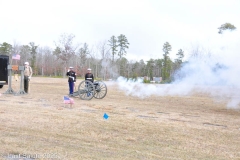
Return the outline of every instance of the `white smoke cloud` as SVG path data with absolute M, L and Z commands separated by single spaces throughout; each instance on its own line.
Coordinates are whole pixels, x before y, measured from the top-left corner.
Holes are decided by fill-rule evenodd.
M 119 75 L 117 71 L 117 67 L 116 66 L 112 66 L 111 63 L 112 62 L 108 59 L 103 59 L 101 63 L 102 68 L 101 71 L 102 76 L 103 74 L 103 78 L 105 81 L 108 77 L 112 77 L 116 79 L 116 77 L 120 76 Z M 108 74 L 110 75 L 107 75 Z
M 240 55 L 239 47 L 240 45 L 239 32 L 226 32 L 222 35 L 215 35 L 212 39 L 208 38 L 207 43 L 203 43 L 192 49 L 187 53 L 193 54 L 193 52 L 195 56 L 191 57 L 175 75 L 175 80 L 170 84 L 144 84 L 140 79 L 136 82 L 132 81 L 128 81 L 122 77 L 117 78 L 119 89 L 124 91 L 128 95 L 136 96 L 140 98 L 148 97 L 152 95 L 161 96 L 182 96 L 189 95 L 195 93 L 202 93 L 210 96 L 217 100 L 222 100 L 227 101 L 227 107 L 234 108 L 239 108 L 240 100 Z M 198 47 L 201 46 L 201 49 Z

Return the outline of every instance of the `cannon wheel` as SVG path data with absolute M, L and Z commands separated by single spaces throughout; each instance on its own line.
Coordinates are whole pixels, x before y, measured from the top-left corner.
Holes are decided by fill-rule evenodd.
M 86 81 L 82 81 L 79 85 L 78 88 L 78 92 L 80 99 L 87 100 L 91 100 L 93 97 L 95 93 L 95 89 L 94 85 L 91 81 L 85 80 Z
M 94 97 L 98 99 L 101 99 L 105 97 L 107 93 L 107 87 L 105 83 L 101 81 L 96 81 L 94 82 L 95 88 L 95 92 Z

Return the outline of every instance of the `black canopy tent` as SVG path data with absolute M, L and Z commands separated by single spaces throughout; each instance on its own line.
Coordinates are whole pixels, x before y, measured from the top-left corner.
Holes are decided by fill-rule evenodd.
M 8 70 L 9 60 L 9 56 L 5 55 L 0 55 L 0 88 L 4 87 L 3 86 L 3 85 L 7 85 L 8 83 Z

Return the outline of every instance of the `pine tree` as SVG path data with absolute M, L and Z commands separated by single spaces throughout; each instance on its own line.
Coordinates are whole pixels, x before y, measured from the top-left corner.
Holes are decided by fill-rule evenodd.
M 222 34 L 224 30 L 228 30 L 232 31 L 236 29 L 237 28 L 233 25 L 229 23 L 224 23 L 226 24 L 222 24 L 218 29 L 219 29 L 218 33 L 221 34 Z
M 1 45 L 0 43 L 0 54 L 6 55 L 10 55 L 12 50 L 12 45 L 5 42 L 4 41 Z
M 163 58 L 164 56 L 163 64 L 163 68 L 162 75 L 163 81 L 164 81 L 170 78 L 171 63 L 170 63 L 171 61 L 168 55 L 169 55 L 169 50 L 170 52 L 172 48 L 171 46 L 167 41 L 165 44 L 164 42 L 163 49 L 163 53 L 164 51 Z
M 119 52 L 118 53 L 118 57 L 119 55 L 120 59 L 125 55 L 126 55 L 126 50 L 124 49 L 129 48 L 129 46 L 128 48 L 129 43 L 125 35 L 121 34 L 122 35 L 118 36 L 118 45 L 120 48 Z
M 34 45 L 36 44 L 33 42 L 28 43 L 30 44 L 31 52 L 30 52 L 32 56 L 31 61 L 31 65 L 33 69 L 33 71 L 36 75 L 37 71 L 36 60 L 37 48 L 39 47 Z
M 114 63 L 114 57 L 116 54 L 118 50 L 117 49 L 118 45 L 117 44 L 117 40 L 115 36 L 113 36 L 109 39 L 111 40 L 108 40 L 109 44 L 107 44 L 111 47 L 112 53 L 112 60 Z

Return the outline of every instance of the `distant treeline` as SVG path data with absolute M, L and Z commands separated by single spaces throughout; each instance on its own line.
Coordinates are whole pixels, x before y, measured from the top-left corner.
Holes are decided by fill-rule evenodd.
M 103 80 L 110 79 L 114 79 L 120 76 L 128 78 L 133 78 L 148 76 L 151 80 L 155 77 L 162 77 L 163 82 L 171 81 L 173 73 L 180 68 L 183 62 L 184 52 L 182 49 L 178 49 L 177 57 L 174 61 L 169 58 L 169 53 L 172 48 L 168 42 L 164 43 L 162 51 L 163 59 L 150 59 L 144 63 L 144 60 L 136 61 L 130 61 L 124 57 L 127 53 L 126 49 L 128 49 L 130 45 L 125 35 L 122 34 L 117 37 L 113 36 L 107 41 L 103 41 L 90 48 L 87 43 L 77 45 L 73 44 L 74 36 L 73 34 L 63 34 L 55 44 L 56 47 L 53 49 L 47 46 L 41 47 L 32 42 L 26 45 L 13 44 L 13 45 L 6 42 L 0 43 L 0 54 L 10 56 L 10 61 L 12 64 L 23 65 L 25 61 L 29 62 L 33 69 L 34 75 L 49 76 L 65 76 L 68 67 L 73 66 L 78 76 L 83 77 L 88 67 L 92 69 L 94 76 Z M 11 60 L 12 55 L 19 54 L 21 58 L 18 60 Z

